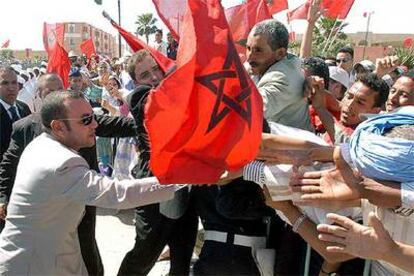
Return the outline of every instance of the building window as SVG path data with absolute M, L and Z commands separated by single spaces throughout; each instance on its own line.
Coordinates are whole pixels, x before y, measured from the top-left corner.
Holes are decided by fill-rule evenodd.
M 105 50 L 108 50 L 108 44 L 106 42 L 104 46 Z
M 75 33 L 75 24 L 70 24 L 68 25 L 69 33 Z
M 95 37 L 99 37 L 100 34 L 99 31 L 95 31 Z
M 72 46 L 76 45 L 75 44 L 74 40 L 71 38 L 69 41 L 69 45 Z

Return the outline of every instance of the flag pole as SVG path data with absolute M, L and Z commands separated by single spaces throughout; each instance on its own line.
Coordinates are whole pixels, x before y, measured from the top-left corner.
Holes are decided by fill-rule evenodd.
M 329 51 L 338 35 L 342 27 L 345 22 L 345 20 L 343 20 L 337 30 L 337 31 L 334 36 L 332 40 L 329 44 L 328 49 L 327 47 L 327 51 Z
M 371 17 L 372 13 L 373 12 L 369 12 L 367 20 L 367 25 L 365 34 L 365 38 L 364 39 L 366 43 L 364 43 L 362 59 L 364 60 L 365 58 L 366 47 L 368 43 L 368 37 L 370 22 Z
M 329 39 L 330 40 L 334 30 L 337 22 L 338 20 L 338 15 L 335 19 L 334 25 L 333 26 L 330 32 L 324 47 L 322 51 L 323 55 L 324 54 L 329 43 Z
M 122 34 L 118 34 L 118 45 L 119 43 L 118 48 L 119 58 L 121 58 L 122 54 L 121 36 L 121 35 Z M 119 26 L 121 26 L 121 0 L 118 0 L 118 12 Z

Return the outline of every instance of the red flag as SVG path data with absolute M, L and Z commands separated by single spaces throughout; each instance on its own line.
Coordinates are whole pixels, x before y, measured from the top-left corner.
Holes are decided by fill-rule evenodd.
M 160 52 L 153 48 L 148 46 L 147 44 L 132 34 L 128 32 L 121 27 L 114 21 L 110 18 L 108 14 L 104 13 L 104 15 L 117 30 L 131 48 L 132 51 L 135 52 L 142 49 L 145 49 L 149 51 L 154 59 L 158 64 L 164 72 L 168 72 L 175 64 L 173 60 L 170 59 Z
M 323 0 L 321 4 L 321 7 L 327 11 L 324 14 L 325 18 L 326 17 L 337 19 L 345 19 L 349 13 L 353 5 L 355 0 Z
M 96 52 L 93 40 L 94 39 L 90 38 L 81 43 L 80 46 L 81 52 L 86 55 L 88 59 L 90 59 L 92 55 L 96 55 Z
M 409 37 L 408 37 L 404 39 L 403 44 L 404 48 L 407 48 L 408 49 L 412 47 L 413 45 L 413 39 Z
M 233 39 L 236 44 L 237 51 L 242 58 L 242 63 L 246 59 L 244 58 L 246 49 L 245 48 L 245 44 L 250 31 L 255 24 L 266 19 L 272 18 L 266 5 L 264 0 L 251 0 L 246 3 L 226 9 L 225 12 L 226 16 L 230 29 L 232 33 Z
M 49 54 L 49 52 L 54 46 L 57 43 L 61 45 L 64 45 L 64 25 L 63 23 L 59 23 L 53 24 L 44 23 L 43 30 L 43 40 L 45 49 Z
M 10 44 L 10 39 L 6 40 L 2 45 L 1 48 L 8 48 Z
M 299 20 L 303 19 L 307 19 L 308 12 L 310 5 L 310 1 L 308 0 L 305 3 L 293 10 L 289 11 L 288 11 L 287 15 L 288 17 L 288 21 Z
M 289 41 L 291 42 L 295 42 L 296 40 L 296 33 L 293 31 L 289 33 Z
M 266 0 L 269 10 L 270 14 L 275 14 L 287 9 L 288 9 L 288 4 L 287 0 Z
M 164 80 L 156 90 L 150 93 L 146 107 L 145 124 L 148 131 L 151 148 L 150 167 L 161 183 L 190 183 L 197 184 L 216 183 L 224 170 L 237 170 L 255 158 L 260 145 L 263 119 L 263 105 L 261 96 L 238 58 L 231 36 L 224 12 L 219 0 L 188 0 L 188 9 L 183 22 L 183 33 L 178 51 L 177 70 Z
M 55 43 L 53 47 L 49 48 L 49 56 L 47 70 L 48 73 L 54 73 L 60 76 L 64 84 L 65 88 L 69 87 L 69 74 L 71 67 L 71 63 L 68 57 L 68 53 L 65 50 L 59 43 Z
M 368 17 L 368 12 L 364 12 L 363 15 L 363 17 L 366 17 L 364 18 Z
M 165 24 L 169 29 L 174 38 L 178 41 L 180 36 L 180 32 L 184 15 L 186 11 L 187 5 L 187 0 L 153 0 L 156 9 L 159 16 Z

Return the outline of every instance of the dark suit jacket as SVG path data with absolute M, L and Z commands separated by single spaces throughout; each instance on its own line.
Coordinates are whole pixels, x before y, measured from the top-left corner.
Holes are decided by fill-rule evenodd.
M 13 126 L 13 130 L 9 147 L 5 153 L 2 161 L 0 164 L 0 203 L 7 203 L 11 193 L 19 160 L 24 149 L 32 140 L 43 132 L 41 121 L 39 114 L 33 114 L 25 118 L 16 122 Z M 97 115 L 95 118 L 98 124 L 96 131 L 96 136 L 107 137 L 129 137 L 136 136 L 136 127 L 133 119 L 122 117 L 114 117 L 103 115 Z M 96 148 L 94 145 L 93 147 L 81 149 L 79 152 L 82 157 L 87 161 L 91 169 L 98 170 L 98 165 L 96 155 Z
M 4 108 L 2 104 L 0 104 L 0 162 L 2 159 L 3 155 L 6 151 L 8 147 L 10 142 L 10 138 L 12 131 L 12 122 L 6 109 Z M 21 118 L 28 116 L 31 112 L 28 106 L 23 102 L 17 100 L 16 103 L 17 108 Z

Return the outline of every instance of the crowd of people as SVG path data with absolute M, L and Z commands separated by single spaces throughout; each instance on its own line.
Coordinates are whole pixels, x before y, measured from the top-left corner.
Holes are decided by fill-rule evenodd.
M 135 244 L 125 256 L 119 269 L 118 275 L 147 275 L 168 245 L 171 275 L 188 275 L 196 241 L 202 240 L 201 250 L 190 272 L 194 275 L 341 275 L 412 275 L 414 269 L 414 72 L 403 66 L 396 56 L 388 56 L 375 61 L 363 60 L 355 63 L 353 48 L 349 46 L 341 48 L 335 57 L 311 57 L 312 32 L 319 15 L 319 0 L 314 0 L 308 15 L 308 26 L 304 35 L 299 57 L 289 53 L 289 32 L 283 24 L 273 19 L 257 23 L 250 32 L 246 44 L 246 67 L 263 99 L 264 115 L 262 142 L 257 158 L 239 171 L 225 172 L 219 182 L 206 185 L 160 185 L 149 167 L 151 149 L 144 123 L 146 99 L 167 75 L 146 48 L 118 59 L 95 56 L 88 60 L 69 52 L 72 68 L 69 75 L 69 88 L 64 90 L 62 78 L 55 74 L 46 72 L 46 61 L 38 67 L 24 69 L 18 64 L 0 67 L 0 133 L 1 137 L 0 168 L 0 275 L 103 275 L 104 271 L 95 237 L 96 207 L 123 209 L 135 208 Z M 177 42 L 169 35 L 167 44 L 160 29 L 152 46 L 173 60 L 177 55 Z M 203 229 L 198 229 L 199 220 Z

